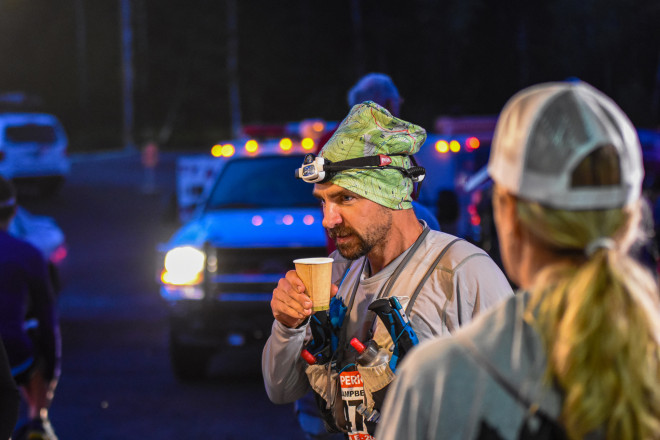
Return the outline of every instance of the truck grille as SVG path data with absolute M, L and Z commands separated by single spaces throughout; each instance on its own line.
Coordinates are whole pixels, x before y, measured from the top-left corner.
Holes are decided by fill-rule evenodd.
M 327 249 L 323 247 L 305 247 L 303 248 L 212 248 L 207 250 L 208 260 L 212 261 L 215 255 L 217 269 L 215 273 L 210 273 L 208 279 L 211 283 L 210 289 L 216 297 L 223 294 L 252 293 L 256 294 L 271 293 L 280 278 L 289 270 L 294 268 L 293 259 L 322 256 L 327 256 Z

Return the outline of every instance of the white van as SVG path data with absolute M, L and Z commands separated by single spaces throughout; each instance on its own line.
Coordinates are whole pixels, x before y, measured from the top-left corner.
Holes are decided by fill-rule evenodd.
M 0 175 L 13 180 L 19 187 L 23 182 L 36 183 L 42 194 L 52 194 L 56 192 L 64 181 L 70 170 L 70 160 L 67 155 L 68 141 L 66 133 L 59 120 L 54 115 L 43 113 L 36 113 L 0 112 Z

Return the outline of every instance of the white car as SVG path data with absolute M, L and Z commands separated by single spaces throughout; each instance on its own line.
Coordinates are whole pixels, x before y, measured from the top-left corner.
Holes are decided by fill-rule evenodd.
M 25 183 L 36 184 L 41 195 L 53 195 L 60 187 L 71 170 L 70 160 L 67 154 L 68 144 L 68 138 L 60 121 L 53 115 L 45 113 L 13 112 L 0 112 L 0 175 L 12 180 L 20 187 Z

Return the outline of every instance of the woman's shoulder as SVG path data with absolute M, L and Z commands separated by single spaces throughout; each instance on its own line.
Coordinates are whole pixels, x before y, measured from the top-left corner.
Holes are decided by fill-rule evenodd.
M 468 340 L 487 356 L 497 353 L 510 353 L 517 316 L 517 298 L 514 296 L 504 301 L 499 305 L 477 317 L 474 321 L 458 330 L 454 335 L 449 337 L 435 338 L 421 342 L 409 355 L 411 360 L 406 359 L 406 363 L 413 363 L 420 369 L 438 369 L 438 365 L 445 365 L 452 371 L 458 371 L 462 368 L 473 368 L 478 365 L 471 362 L 463 340 Z M 460 363 L 460 368 L 456 370 L 451 370 L 452 365 L 458 367 Z

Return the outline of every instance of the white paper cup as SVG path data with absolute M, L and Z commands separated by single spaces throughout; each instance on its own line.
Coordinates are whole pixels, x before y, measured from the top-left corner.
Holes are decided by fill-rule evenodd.
M 306 294 L 312 299 L 312 311 L 328 310 L 330 302 L 332 264 L 334 260 L 331 258 L 324 257 L 322 258 L 306 258 L 294 260 L 296 271 L 298 275 L 304 283 L 306 290 Z

